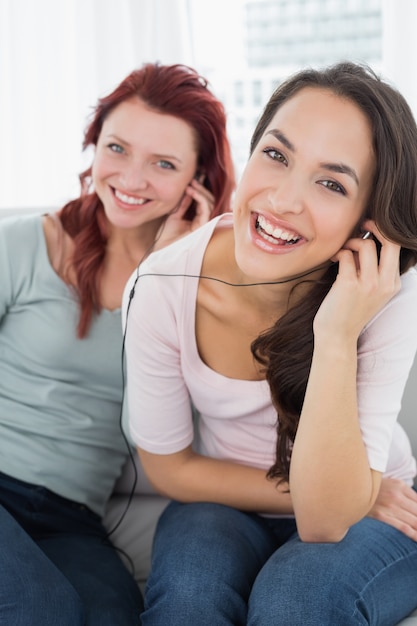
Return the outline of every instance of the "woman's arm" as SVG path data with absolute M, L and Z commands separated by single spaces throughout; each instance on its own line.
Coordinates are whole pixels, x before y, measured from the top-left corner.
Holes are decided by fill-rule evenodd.
M 193 235 L 197 242 L 191 245 L 189 240 L 152 255 L 141 269 L 143 273 L 138 281 L 125 326 L 126 331 L 127 387 L 128 406 L 131 435 L 137 446 L 145 472 L 156 489 L 171 498 L 186 502 L 202 500 L 221 503 L 251 511 L 260 511 L 292 514 L 290 498 L 284 487 L 278 490 L 274 482 L 266 479 L 266 470 L 229 461 L 218 460 L 197 454 L 191 448 L 194 438 L 193 418 L 191 412 L 189 383 L 198 387 L 192 391 L 203 406 L 207 397 L 212 401 L 215 388 L 207 384 L 204 369 L 196 358 L 193 337 L 197 283 L 192 279 L 163 276 L 175 267 L 175 274 L 198 273 L 198 268 L 191 265 L 186 272 L 184 258 L 189 258 L 188 246 L 194 245 L 202 255 L 209 234 L 203 236 L 201 230 Z M 222 398 L 230 392 L 225 388 L 218 396 Z M 129 295 L 131 287 L 129 283 L 125 293 Z M 123 308 L 127 309 L 126 297 Z M 237 410 L 242 410 L 239 401 Z M 271 438 L 273 433 L 271 422 Z
M 290 487 L 298 529 L 302 539 L 306 541 L 340 541 L 351 525 L 363 518 L 371 509 L 378 494 L 381 478 L 381 473 L 370 469 L 367 453 L 359 423 L 357 389 L 357 343 L 360 332 L 371 319 L 400 289 L 399 264 L 399 246 L 384 239 L 370 221 L 365 227 L 374 232 L 383 245 L 379 265 L 374 242 L 351 239 L 338 254 L 339 274 L 332 288 L 322 304 L 314 321 L 314 349 L 311 370 L 290 466 Z
M 172 499 L 182 502 L 215 502 L 243 510 L 264 513 L 287 514 L 292 515 L 292 505 L 290 496 L 287 490 L 288 486 L 284 484 L 277 487 L 275 482 L 267 479 L 265 471 L 239 464 L 207 457 L 194 453 L 190 446 L 178 453 L 167 455 L 158 455 L 147 452 L 142 449 L 138 450 L 145 473 L 155 489 L 162 494 Z

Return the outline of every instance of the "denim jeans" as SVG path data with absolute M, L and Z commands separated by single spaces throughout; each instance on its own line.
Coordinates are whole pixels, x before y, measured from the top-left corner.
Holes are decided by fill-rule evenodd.
M 160 517 L 154 542 L 152 568 L 145 595 L 145 610 L 141 618 L 143 626 L 231 626 L 349 626 L 354 625 L 393 626 L 417 606 L 417 543 L 387 524 L 366 517 L 351 528 L 345 538 L 339 543 L 304 543 L 299 540 L 294 519 L 272 519 L 239 511 L 223 505 L 200 503 L 187 504 L 171 503 Z
M 123 564 L 118 554 L 106 537 L 106 532 L 98 516 L 86 507 L 61 497 L 44 488 L 22 482 L 0 473 L 0 624 L 18 626 L 130 626 L 140 624 L 140 613 L 143 607 L 142 598 L 136 583 Z

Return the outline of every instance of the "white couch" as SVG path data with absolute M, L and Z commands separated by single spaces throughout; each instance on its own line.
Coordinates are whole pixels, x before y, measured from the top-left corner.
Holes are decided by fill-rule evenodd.
M 143 591 L 150 564 L 151 547 L 152 539 L 157 519 L 167 503 L 166 499 L 159 496 L 154 493 L 137 462 L 138 476 L 138 481 L 135 494 L 123 520 L 120 525 L 111 536 L 116 546 L 129 554 L 135 565 L 135 578 Z M 407 383 L 403 399 L 402 407 L 399 419 L 409 435 L 416 455 L 417 455 L 417 358 L 416 358 Z M 105 520 L 107 528 L 113 528 L 126 508 L 129 490 L 133 480 L 133 471 L 130 464 L 128 464 L 122 477 L 117 483 L 115 492 L 110 501 Z M 417 609 L 408 617 L 400 622 L 397 626 L 417 626 Z M 416 604 L 417 602 L 417 588 L 416 590 Z

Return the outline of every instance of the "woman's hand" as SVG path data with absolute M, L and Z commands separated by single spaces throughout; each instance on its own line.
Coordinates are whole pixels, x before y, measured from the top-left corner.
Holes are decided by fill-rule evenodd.
M 169 214 L 163 226 L 162 232 L 155 249 L 160 249 L 195 230 L 209 221 L 215 204 L 215 200 L 213 194 L 203 185 L 204 175 L 197 179 L 193 179 L 186 189 L 182 199 L 177 209 Z M 183 218 L 189 208 L 193 200 L 196 202 L 196 215 L 192 221 Z
M 386 523 L 392 526 L 402 532 L 413 540 L 417 542 L 417 494 L 414 490 L 401 480 L 389 478 L 383 478 L 381 484 L 378 496 L 373 506 L 367 516 Z
M 378 259 L 376 243 L 372 238 L 365 239 L 355 238 L 350 239 L 332 260 L 339 262 L 339 270 L 336 280 L 319 309 L 314 322 L 315 333 L 320 332 L 333 339 L 340 337 L 344 339 L 356 341 L 363 328 L 370 320 L 400 289 L 399 256 L 401 248 L 398 244 L 391 242 L 382 235 L 373 221 L 367 220 L 363 225 L 381 244 L 380 258 Z

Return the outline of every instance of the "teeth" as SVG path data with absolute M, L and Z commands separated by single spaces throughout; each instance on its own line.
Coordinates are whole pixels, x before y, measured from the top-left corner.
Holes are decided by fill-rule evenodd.
M 280 239 L 288 242 L 292 241 L 296 241 L 300 238 L 298 236 L 292 233 L 283 230 L 279 228 L 274 228 L 273 225 L 266 220 L 265 217 L 258 215 L 257 222 L 259 226 L 266 234 L 271 236 L 276 239 Z
M 118 198 L 123 202 L 132 205 L 143 205 L 147 200 L 143 198 L 137 198 L 124 194 L 121 192 L 117 190 L 115 190 L 115 194 L 117 198 Z

